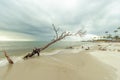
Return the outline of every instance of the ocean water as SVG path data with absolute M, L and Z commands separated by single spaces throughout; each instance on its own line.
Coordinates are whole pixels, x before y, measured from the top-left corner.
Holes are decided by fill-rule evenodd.
M 27 53 L 27 52 L 31 52 L 35 47 L 40 48 L 38 47 L 43 47 L 48 43 L 50 42 L 48 41 L 23 41 L 19 42 L 21 41 L 8 42 L 4 41 L 6 42 L 0 42 L 0 57 L 4 57 L 3 53 L 3 49 L 4 51 L 5 49 L 10 56 L 19 55 L 23 55 Z M 59 41 L 61 42 L 57 42 L 50 46 L 46 49 L 43 51 L 51 51 L 52 50 L 65 48 L 71 46 L 78 46 L 82 44 L 86 44 L 85 43 L 77 41 L 76 42 L 66 41 Z
M 8 42 L 4 41 L 6 42 L 0 42 L 0 67 L 4 67 L 4 66 L 8 65 L 8 62 L 3 53 L 3 50 L 6 50 L 7 53 L 14 62 L 14 63 L 18 62 L 23 61 L 22 57 L 25 55 L 27 54 L 25 53 L 31 52 L 32 52 L 32 51 L 36 46 L 37 48 L 44 47 L 47 43 L 48 45 L 49 41 L 24 41 L 26 42 L 21 41 L 20 43 L 20 41 L 16 42 L 18 41 L 10 42 L 12 41 Z M 65 41 L 60 41 L 58 42 L 57 42 L 53 44 L 43 51 L 44 52 L 49 52 L 54 50 L 63 49 L 70 46 L 76 46 L 84 45 L 88 44 L 86 45 L 90 44 L 87 42 L 83 42 L 75 41 L 77 42 Z M 55 52 L 56 55 L 58 52 Z M 54 55 L 54 54 L 55 53 L 51 54 Z

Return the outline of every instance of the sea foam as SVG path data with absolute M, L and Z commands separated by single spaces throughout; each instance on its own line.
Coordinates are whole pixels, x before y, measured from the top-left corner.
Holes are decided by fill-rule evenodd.
M 15 64 L 16 63 L 22 61 L 23 61 L 22 56 L 18 57 L 16 56 L 12 56 L 11 58 Z M 0 67 L 1 67 L 5 66 L 9 64 L 6 58 L 2 58 L 1 60 L 0 58 Z

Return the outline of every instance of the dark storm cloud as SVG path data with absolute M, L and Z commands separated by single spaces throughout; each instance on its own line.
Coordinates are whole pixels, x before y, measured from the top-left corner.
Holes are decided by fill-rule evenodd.
M 120 25 L 119 20 L 120 22 L 120 7 L 119 5 L 120 1 L 118 0 L 43 0 L 1 0 L 0 3 L 0 31 L 12 32 L 22 34 L 22 36 L 26 35 L 33 37 L 37 40 L 44 40 L 51 39 L 51 37 L 53 37 L 52 27 L 51 24 L 53 23 L 55 24 L 62 29 L 65 30 L 75 31 L 81 28 L 81 27 L 85 27 L 88 33 L 99 35 L 100 34 L 106 30 L 112 30 L 116 28 L 116 27 Z M 6 34 L 9 36 L 12 36 L 10 35 Z

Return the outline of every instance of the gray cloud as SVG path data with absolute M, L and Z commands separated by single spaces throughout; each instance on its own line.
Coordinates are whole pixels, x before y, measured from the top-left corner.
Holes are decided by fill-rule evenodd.
M 1 0 L 0 3 L 0 31 L 11 32 L 11 33 L 14 32 L 14 35 L 18 33 L 19 34 L 21 34 L 21 36 L 25 36 L 27 39 L 27 35 L 28 36 L 35 39 L 36 40 L 47 40 L 52 38 L 53 36 L 51 25 L 53 22 L 57 26 L 64 30 L 76 31 L 76 30 L 82 28 L 80 27 L 85 27 L 85 28 L 88 32 L 89 33 L 99 35 L 101 35 L 101 32 L 103 32 L 107 30 L 112 30 L 116 28 L 116 27 L 120 25 L 119 20 L 120 22 L 120 4 L 119 6 L 120 1 L 118 0 L 43 0 Z M 13 36 L 6 33 L 3 33 L 8 35 L 9 36 Z

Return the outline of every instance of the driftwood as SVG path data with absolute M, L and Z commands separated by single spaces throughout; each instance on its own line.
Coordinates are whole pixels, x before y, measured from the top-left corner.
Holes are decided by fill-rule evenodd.
M 67 49 L 75 49 L 71 46 L 67 47 L 65 48 Z
M 4 54 L 7 59 L 9 63 L 10 64 L 14 64 L 14 63 L 7 54 L 5 50 L 4 53 Z
M 58 33 L 59 29 L 60 28 L 57 29 L 54 24 L 52 24 L 54 32 L 55 32 L 55 38 L 49 43 L 48 44 L 41 48 L 37 48 L 33 49 L 33 51 L 32 52 L 27 54 L 27 55 L 22 58 L 25 59 L 26 59 L 35 55 L 36 54 L 40 55 L 39 54 L 39 53 L 47 48 L 51 45 L 63 39 L 68 36 L 77 35 L 77 34 L 81 37 L 83 35 L 85 35 L 86 31 L 81 30 L 80 29 L 77 33 L 73 34 L 69 32 L 67 32 L 65 31 L 60 34 Z
M 32 53 L 28 53 L 26 56 L 25 55 L 23 59 L 27 59 L 28 57 L 32 57 L 33 56 L 37 53 L 38 54 L 42 51 L 47 48 L 51 45 L 58 41 L 59 41 L 65 38 L 66 37 L 72 35 L 69 33 L 63 32 L 60 36 L 49 43 L 42 48 L 33 49 Z M 38 50 L 38 51 L 37 52 L 37 50 Z
M 35 50 L 34 48 L 32 52 L 27 54 L 27 55 L 23 57 L 23 59 L 27 59 L 27 58 L 31 57 L 36 54 L 39 56 L 40 52 L 40 48 L 35 48 Z
M 90 50 L 90 47 L 89 47 L 84 50 Z

